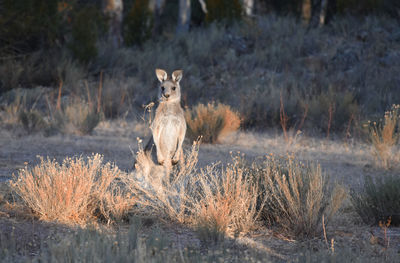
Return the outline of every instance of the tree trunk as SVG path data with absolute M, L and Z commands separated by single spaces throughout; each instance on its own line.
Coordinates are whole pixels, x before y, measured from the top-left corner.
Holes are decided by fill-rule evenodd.
M 179 9 L 177 31 L 177 33 L 183 33 L 188 32 L 189 28 L 190 21 L 191 15 L 191 1 L 189 0 L 179 0 Z
M 254 4 L 254 0 L 243 0 L 244 9 L 247 16 L 249 16 L 253 15 Z
M 161 31 L 161 20 L 160 18 L 164 10 L 164 8 L 166 0 L 150 0 L 149 3 L 149 8 L 150 10 L 153 14 L 153 21 L 154 21 L 152 33 L 155 35 L 159 34 Z
M 321 0 L 321 9 L 320 14 L 319 25 L 321 28 L 324 24 L 325 26 L 326 20 L 327 11 L 328 3 L 330 1 L 326 0 Z
M 122 31 L 123 9 L 123 0 L 104 0 L 103 3 L 103 13 L 107 16 L 108 20 L 109 31 L 108 34 L 108 41 L 110 41 L 111 42 L 113 47 L 116 48 L 122 46 L 123 42 Z
M 303 25 L 308 26 L 310 22 L 312 14 L 312 1 L 310 0 L 302 0 L 302 17 Z

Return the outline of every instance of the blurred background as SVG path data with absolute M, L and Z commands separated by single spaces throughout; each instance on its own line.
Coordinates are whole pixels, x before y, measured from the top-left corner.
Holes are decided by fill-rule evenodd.
M 91 132 L 101 120 L 110 119 L 140 120 L 143 116 L 144 106 L 156 100 L 157 83 L 154 68 L 163 68 L 170 73 L 176 69 L 184 69 L 184 75 L 181 84 L 183 92 L 182 105 L 189 111 L 201 102 L 210 108 L 224 105 L 240 119 L 240 128 L 246 130 L 300 130 L 312 136 L 328 136 L 334 134 L 348 138 L 363 138 L 363 126 L 382 117 L 384 112 L 400 101 L 400 1 L 395 0 L 130 0 L 1 0 L 0 7 L 0 124 L 9 129 L 19 124 L 27 133 L 42 132 L 47 136 L 61 132 L 86 134 Z

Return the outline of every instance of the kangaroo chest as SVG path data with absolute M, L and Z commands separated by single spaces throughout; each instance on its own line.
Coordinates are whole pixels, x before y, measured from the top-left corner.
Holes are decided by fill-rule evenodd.
M 162 132 L 176 132 L 177 129 L 179 129 L 185 125 L 185 121 L 183 111 L 179 104 L 169 105 L 160 104 L 156 111 L 156 114 L 151 126 L 152 132 L 158 134 Z

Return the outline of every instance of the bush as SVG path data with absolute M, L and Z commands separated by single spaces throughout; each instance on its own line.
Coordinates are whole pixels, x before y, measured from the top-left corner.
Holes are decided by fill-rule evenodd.
M 199 173 L 196 166 L 198 158 L 198 142 L 194 142 L 190 153 L 185 156 L 184 161 L 180 168 L 173 170 L 170 176 L 166 172 L 163 166 L 155 165 L 140 147 L 137 155 L 135 172 L 124 179 L 126 185 L 137 199 L 138 205 L 137 212 L 190 225 L 196 230 L 202 240 L 207 241 L 217 241 L 226 235 L 230 236 L 247 233 L 256 227 L 259 214 L 257 207 L 258 182 L 252 180 L 244 167 L 240 166 L 239 159 L 234 158 L 232 163 L 225 169 L 220 169 L 214 165 L 208 166 Z
M 295 160 L 291 156 L 285 159 L 277 160 L 273 157 L 268 159 L 260 166 L 254 168 L 255 178 L 260 178 L 264 188 L 261 196 L 265 196 L 266 202 L 262 215 L 265 222 L 269 225 L 276 225 L 284 234 L 293 238 L 312 237 L 321 233 L 322 229 L 322 225 L 321 220 L 324 215 L 326 224 L 336 212 L 337 212 L 346 196 L 345 190 L 340 186 L 330 187 L 329 179 L 323 174 L 320 165 L 305 165 Z
M 152 30 L 153 26 L 153 17 L 151 12 L 149 9 L 149 0 L 136 0 L 133 5 L 129 12 L 124 19 L 124 37 L 125 43 L 129 46 L 137 44 L 137 45 L 141 45 L 145 41 L 151 37 Z
M 46 129 L 48 125 L 46 121 L 42 117 L 41 113 L 36 110 L 21 110 L 19 113 L 18 119 L 22 124 L 25 130 L 29 133 L 40 131 Z
M 373 153 L 376 158 L 377 165 L 385 169 L 393 168 L 399 159 L 396 153 L 396 145 L 400 137 L 400 126 L 399 117 L 400 105 L 393 105 L 390 111 L 386 112 L 384 117 L 384 121 L 379 123 L 373 122 L 374 123 L 369 122 L 369 131 L 370 139 L 372 143 L 374 149 Z
M 61 165 L 53 160 L 44 160 L 42 157 L 40 164 L 32 168 L 26 168 L 19 171 L 18 175 L 11 184 L 12 189 L 19 195 L 27 206 L 37 215 L 39 219 L 47 221 L 55 221 L 68 224 L 80 224 L 84 225 L 97 219 L 104 219 L 109 222 L 122 219 L 127 214 L 129 207 L 134 204 L 134 199 L 125 193 L 118 183 L 122 173 L 118 168 L 109 163 L 103 164 L 103 157 L 97 154 L 87 158 L 86 163 L 82 157 L 74 158 L 66 158 Z
M 72 19 L 72 41 L 68 44 L 75 57 L 82 62 L 87 63 L 93 59 L 97 56 L 97 49 L 96 44 L 98 40 L 100 35 L 106 31 L 106 25 L 105 20 L 100 11 L 94 6 L 89 5 L 84 7 L 77 7 L 78 11 L 73 15 Z
M 215 143 L 221 140 L 224 136 L 228 134 L 236 131 L 240 126 L 240 118 L 237 113 L 231 110 L 230 106 L 221 104 L 210 103 L 206 105 L 200 103 L 191 110 L 186 110 L 185 114 L 185 118 L 188 126 L 187 135 L 190 140 L 196 140 L 200 136 L 202 136 L 202 142 L 207 143 Z
M 207 13 L 205 19 L 208 24 L 215 21 L 224 21 L 230 23 L 237 20 L 241 19 L 243 11 L 242 6 L 239 0 L 206 0 Z
M 94 110 L 94 106 L 80 99 L 74 99 L 71 103 L 67 104 L 63 109 L 58 109 L 54 114 L 53 118 L 51 122 L 52 127 L 64 133 L 83 135 L 90 134 L 98 124 L 100 120 L 101 115 Z
M 60 19 L 58 11 L 58 1 L 54 0 L 38 0 L 27 3 L 25 0 L 6 0 L 2 2 L 2 14 L 0 17 L 0 46 L 2 46 L 1 52 L 14 54 L 15 53 L 27 53 L 38 50 L 43 47 L 49 47 L 54 45 L 59 36 L 60 24 Z
M 384 176 L 372 178 L 371 176 L 367 176 L 365 179 L 364 185 L 361 191 L 351 190 L 351 201 L 357 212 L 365 223 L 370 224 L 377 224 L 381 221 L 385 222 L 391 217 L 391 225 L 400 225 L 400 175 L 382 175 Z
M 233 158 L 233 163 L 228 165 L 226 169 L 217 170 L 212 166 L 205 169 L 198 177 L 199 185 L 198 196 L 192 206 L 191 213 L 192 222 L 201 240 L 208 241 L 217 241 L 226 235 L 235 236 L 241 234 L 245 234 L 256 228 L 260 213 L 259 210 L 263 208 L 263 203 L 257 207 L 259 188 L 258 182 L 251 179 L 251 174 L 247 172 L 247 169 L 241 165 L 241 159 L 237 156 Z

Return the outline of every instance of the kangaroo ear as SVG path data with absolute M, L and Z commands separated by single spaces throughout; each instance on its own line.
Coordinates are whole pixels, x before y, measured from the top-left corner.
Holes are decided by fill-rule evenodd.
M 158 79 L 161 83 L 166 80 L 167 80 L 167 75 L 166 71 L 165 71 L 161 69 L 156 69 L 156 75 Z
M 182 78 L 183 71 L 181 70 L 177 70 L 173 72 L 172 75 L 172 80 L 179 83 Z

